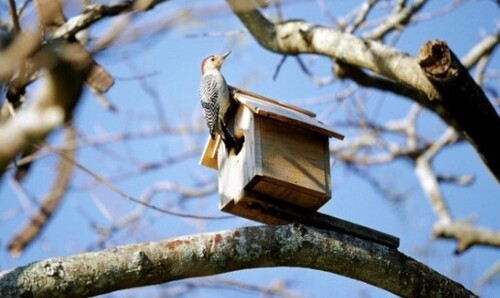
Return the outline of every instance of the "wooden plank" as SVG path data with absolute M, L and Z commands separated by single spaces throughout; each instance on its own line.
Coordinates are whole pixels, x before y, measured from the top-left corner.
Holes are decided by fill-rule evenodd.
M 236 132 L 245 134 L 245 139 L 243 146 L 238 155 L 235 155 L 233 150 L 228 157 L 225 149 L 225 145 L 221 144 L 217 157 L 219 170 L 218 177 L 219 192 L 221 196 L 221 206 L 238 197 L 244 187 L 248 184 L 255 174 L 255 139 L 253 114 L 244 106 L 240 106 L 236 113 L 237 116 L 233 118 L 236 122 L 234 126 Z M 232 127 L 233 123 L 227 123 Z
M 267 224 L 280 225 L 289 223 L 289 220 L 282 219 L 276 216 L 276 211 L 271 208 L 264 208 L 265 204 L 261 204 L 260 202 L 249 199 L 246 199 L 240 204 L 235 203 L 236 200 L 231 200 L 225 202 L 221 201 L 220 208 L 221 211 L 228 213 L 251 220 Z
M 392 248 L 397 249 L 400 241 L 397 237 L 357 224 L 338 218 L 318 212 L 295 207 L 272 199 L 265 196 L 256 194 L 245 190 L 240 196 L 244 196 L 246 200 L 241 200 L 245 204 L 236 204 L 232 206 L 233 209 L 228 208 L 224 211 L 268 224 L 285 224 L 295 222 L 310 226 L 346 234 L 376 243 Z
M 262 158 L 262 176 L 271 178 L 275 180 L 288 182 L 286 183 L 305 189 L 305 192 L 314 193 L 318 193 L 320 197 L 330 196 L 330 189 L 327 187 L 326 172 L 330 169 L 325 167 L 329 159 L 329 151 L 324 151 L 325 147 L 323 143 L 328 142 L 328 138 L 321 134 L 308 131 L 302 128 L 296 127 L 264 117 L 255 117 L 256 130 L 260 131 Z
M 212 169 L 216 170 L 218 169 L 217 164 L 217 156 L 212 156 L 212 152 L 214 152 L 216 143 L 209 135 L 200 159 L 199 164 Z
M 212 160 L 215 159 L 216 161 L 216 158 L 221 141 L 221 136 L 217 134 L 216 136 L 214 148 L 213 146 L 212 150 L 211 155 L 210 154 Z
M 399 246 L 400 240 L 399 238 L 386 233 L 382 232 L 357 224 L 338 218 L 321 213 L 317 212 L 309 219 L 305 219 L 304 224 L 310 221 L 310 225 L 320 228 L 332 230 L 343 233 L 351 235 L 356 237 L 374 242 L 392 248 L 397 249 Z
M 237 104 L 239 105 L 232 111 L 232 115 L 227 115 L 229 116 L 227 120 L 230 125 L 229 129 L 234 130 L 234 136 L 238 138 L 246 137 L 245 136 L 251 125 L 253 128 L 253 114 L 251 110 L 245 106 Z M 216 134 L 216 139 L 214 140 L 209 136 L 201 156 L 199 163 L 201 165 L 217 170 L 218 158 L 217 152 L 219 151 L 221 139 L 220 135 Z M 236 121 L 236 124 L 233 123 Z
M 327 202 L 328 202 L 331 196 L 322 192 L 313 191 L 306 188 L 283 181 L 265 177 L 255 176 L 255 182 L 251 187 L 247 186 L 246 189 L 253 191 L 257 193 L 266 195 L 281 201 L 303 208 L 313 210 L 317 210 Z

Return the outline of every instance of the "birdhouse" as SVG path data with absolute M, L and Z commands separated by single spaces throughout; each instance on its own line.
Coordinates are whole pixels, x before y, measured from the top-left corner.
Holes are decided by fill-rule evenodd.
M 200 161 L 202 165 L 218 170 L 218 184 L 221 210 L 235 215 L 270 224 L 281 224 L 288 223 L 286 210 L 315 212 L 331 198 L 331 187 L 329 145 L 329 137 L 343 140 L 343 135 L 334 131 L 316 119 L 316 115 L 310 111 L 249 92 L 231 87 L 231 94 L 234 104 L 227 116 L 226 123 L 237 139 L 243 140 L 242 149 L 236 154 L 233 149 L 228 153 L 223 142 L 209 138 Z

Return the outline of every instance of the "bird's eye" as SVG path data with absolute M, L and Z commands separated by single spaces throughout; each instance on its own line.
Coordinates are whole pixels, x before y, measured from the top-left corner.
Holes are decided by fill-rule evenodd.
M 215 57 L 212 57 L 210 60 L 213 62 L 214 60 L 215 62 Z

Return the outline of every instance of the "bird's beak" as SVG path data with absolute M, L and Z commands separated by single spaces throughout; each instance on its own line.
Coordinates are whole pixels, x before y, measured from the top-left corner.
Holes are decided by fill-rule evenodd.
M 224 59 L 228 56 L 229 56 L 230 53 L 231 55 L 231 51 L 228 51 L 228 52 L 222 55 L 223 60 Z

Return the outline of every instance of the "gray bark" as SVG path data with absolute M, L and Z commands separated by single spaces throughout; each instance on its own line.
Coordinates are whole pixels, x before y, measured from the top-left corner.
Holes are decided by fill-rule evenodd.
M 340 233 L 312 228 L 297 224 L 281 226 L 262 226 L 195 235 L 155 242 L 128 245 L 101 251 L 81 254 L 65 258 L 56 258 L 40 261 L 3 273 L 0 277 L 0 297 L 79 297 L 96 295 L 122 289 L 162 283 L 188 278 L 212 275 L 244 269 L 253 268 L 288 266 L 310 268 L 341 275 L 363 281 L 403 297 L 476 297 L 461 285 L 394 249 Z

